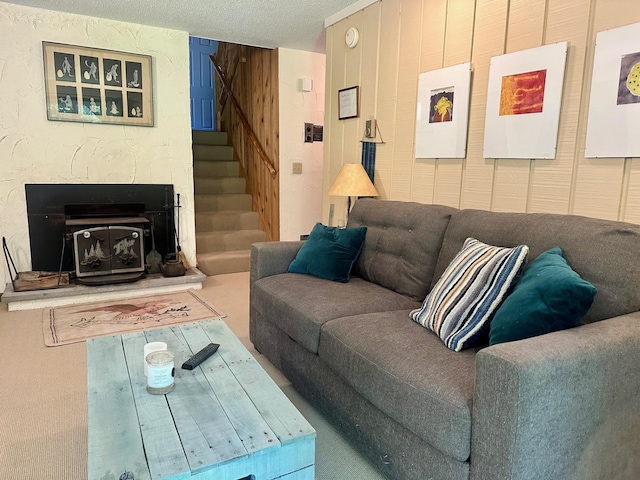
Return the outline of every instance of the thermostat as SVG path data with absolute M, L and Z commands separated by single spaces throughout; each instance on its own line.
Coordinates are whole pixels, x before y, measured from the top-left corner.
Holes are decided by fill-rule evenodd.
M 375 138 L 376 136 L 376 120 L 374 119 L 370 119 L 365 121 L 365 137 L 368 138 Z

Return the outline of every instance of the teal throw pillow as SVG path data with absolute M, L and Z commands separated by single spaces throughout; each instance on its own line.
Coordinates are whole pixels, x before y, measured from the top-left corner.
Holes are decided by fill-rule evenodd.
M 560 247 L 555 247 L 539 255 L 527 268 L 518 284 L 497 310 L 490 326 L 490 345 L 527 338 L 577 326 L 592 304 L 597 291 L 594 286 L 579 276 L 569 265 Z
M 361 251 L 364 243 L 367 227 L 347 228 L 328 227 L 317 222 L 309 236 L 289 266 L 288 272 L 295 273 L 308 274 L 326 279 L 345 283 L 349 281 L 351 270 Z

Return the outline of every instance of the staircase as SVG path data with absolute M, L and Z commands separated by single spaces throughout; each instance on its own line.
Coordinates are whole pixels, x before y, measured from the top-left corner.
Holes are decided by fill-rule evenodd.
M 226 273 L 249 271 L 250 259 L 250 247 L 252 243 L 266 241 L 266 235 L 259 227 L 259 214 L 252 211 L 252 197 L 246 192 L 246 180 L 239 176 L 240 164 L 233 159 L 233 147 L 227 145 L 227 134 L 223 132 L 192 131 L 193 142 L 195 214 L 197 261 L 198 269 L 208 276 Z

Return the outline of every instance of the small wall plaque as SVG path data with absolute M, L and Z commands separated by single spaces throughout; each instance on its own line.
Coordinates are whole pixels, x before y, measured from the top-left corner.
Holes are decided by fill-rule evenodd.
M 339 96 L 339 118 L 340 120 L 359 117 L 359 86 L 355 86 L 339 90 L 338 94 Z

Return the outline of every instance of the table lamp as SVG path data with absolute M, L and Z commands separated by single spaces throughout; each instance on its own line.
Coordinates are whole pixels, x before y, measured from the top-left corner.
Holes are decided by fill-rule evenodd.
M 361 164 L 344 164 L 326 195 L 333 196 L 347 196 L 347 206 L 345 218 L 345 226 L 351 207 L 351 197 L 370 197 L 379 195 L 376 189 L 365 170 Z

